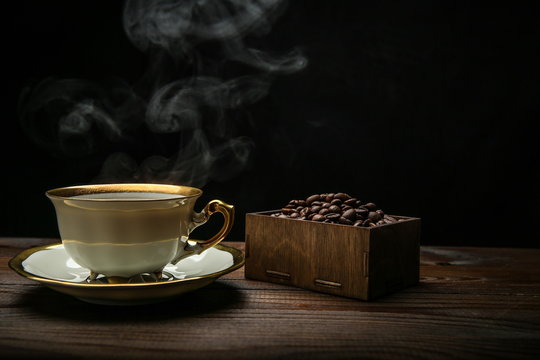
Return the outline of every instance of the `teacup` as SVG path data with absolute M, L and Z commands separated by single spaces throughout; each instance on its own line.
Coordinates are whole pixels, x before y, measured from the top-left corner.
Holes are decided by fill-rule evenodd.
M 175 263 L 191 255 L 199 254 L 223 240 L 232 228 L 234 217 L 234 207 L 219 200 L 211 200 L 200 213 L 194 211 L 195 202 L 202 195 L 202 190 L 193 187 L 158 184 L 103 184 L 66 187 L 50 190 L 45 193 L 55 206 L 61 240 L 67 252 L 75 262 L 91 271 L 90 279 L 94 279 L 100 274 L 117 282 L 144 273 L 156 274 L 158 278 L 167 263 Z M 187 241 L 192 230 L 203 224 L 217 211 L 224 216 L 224 224 L 218 233 L 210 239 L 202 241 L 196 239 L 194 244 Z

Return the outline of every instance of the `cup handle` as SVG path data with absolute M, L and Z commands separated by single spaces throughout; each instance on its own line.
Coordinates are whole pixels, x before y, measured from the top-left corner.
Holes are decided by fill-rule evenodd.
M 211 200 L 200 213 L 194 213 L 193 220 L 190 226 L 190 231 L 207 222 L 211 215 L 215 213 L 221 213 L 224 218 L 224 224 L 216 235 L 207 240 L 191 240 L 196 242 L 196 244 L 192 245 L 187 242 L 184 248 L 184 253 L 172 262 L 174 264 L 183 259 L 192 255 L 199 254 L 219 243 L 228 235 L 233 225 L 235 211 L 234 206 L 219 200 Z

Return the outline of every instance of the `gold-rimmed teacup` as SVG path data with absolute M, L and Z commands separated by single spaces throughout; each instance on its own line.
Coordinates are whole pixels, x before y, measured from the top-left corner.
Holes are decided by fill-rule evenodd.
M 219 200 L 211 200 L 200 213 L 194 211 L 195 202 L 202 194 L 202 190 L 193 187 L 161 184 L 102 184 L 66 187 L 50 190 L 45 193 L 55 207 L 61 240 L 67 252 L 74 261 L 91 271 L 90 279 L 94 279 L 100 274 L 106 276 L 110 282 L 118 282 L 143 273 L 155 274 L 158 278 L 166 264 L 175 263 L 191 255 L 199 254 L 222 241 L 231 230 L 234 220 L 234 207 Z M 210 216 L 215 213 L 221 213 L 224 217 L 224 224 L 218 233 L 209 239 L 191 244 L 187 241 L 191 232 L 197 227 L 207 222 Z

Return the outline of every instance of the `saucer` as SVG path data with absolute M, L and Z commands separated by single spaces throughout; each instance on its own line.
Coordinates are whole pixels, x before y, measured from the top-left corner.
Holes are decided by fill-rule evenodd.
M 73 296 L 81 300 L 92 303 L 111 305 L 135 305 L 162 301 L 187 292 L 195 290 L 210 284 L 218 278 L 241 267 L 244 263 L 244 255 L 240 250 L 219 244 L 198 255 L 194 255 L 181 261 L 175 265 L 169 263 L 163 271 L 167 276 L 160 280 L 152 282 L 133 282 L 120 284 L 94 283 L 86 282 L 91 271 L 78 265 L 67 253 L 62 244 L 54 244 L 27 249 L 21 252 L 9 261 L 9 266 L 20 275 L 29 279 L 37 281 L 59 292 Z

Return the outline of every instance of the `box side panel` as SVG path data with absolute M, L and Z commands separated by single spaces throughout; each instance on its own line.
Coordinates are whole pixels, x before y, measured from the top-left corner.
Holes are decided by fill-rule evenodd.
M 367 262 L 369 250 L 369 229 L 348 226 L 317 224 L 317 228 L 313 228 L 308 240 L 313 244 L 313 271 L 309 280 L 304 287 L 314 290 L 344 296 L 367 300 L 368 292 L 368 281 Z
M 246 256 L 245 273 L 247 278 L 279 283 L 284 284 L 297 284 L 302 273 L 299 268 L 308 263 L 309 250 L 301 240 L 303 228 L 297 226 L 298 221 L 254 214 L 246 214 Z
M 369 286 L 369 299 L 373 299 L 381 296 L 418 283 L 419 279 L 419 251 L 420 229 L 420 219 L 410 218 L 408 220 L 385 226 L 377 227 L 371 229 L 370 247 Z
M 298 286 L 304 288 L 339 295 L 363 299 L 367 299 L 368 289 L 367 266 L 365 262 L 369 249 L 369 229 L 346 226 L 276 218 L 255 214 L 247 214 L 246 219 L 246 264 L 245 269 L 246 277 L 254 279 Z

